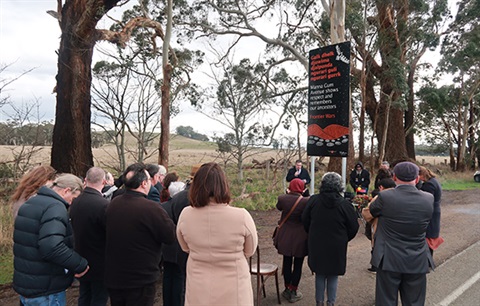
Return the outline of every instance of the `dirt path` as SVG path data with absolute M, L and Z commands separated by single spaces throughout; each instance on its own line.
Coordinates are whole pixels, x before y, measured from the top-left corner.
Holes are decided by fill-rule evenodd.
M 438 266 L 449 258 L 463 250 L 480 239 L 480 189 L 464 191 L 450 191 L 444 192 L 442 202 L 442 215 L 441 234 L 446 242 L 434 253 L 434 260 Z M 370 256 L 370 242 L 363 234 L 362 225 L 356 237 L 349 245 L 347 271 L 346 275 L 340 278 L 336 305 L 349 305 L 358 306 L 374 304 L 375 275 L 368 272 Z M 257 226 L 262 257 L 262 261 L 275 263 L 281 266 L 281 256 L 277 254 L 271 242 L 271 234 L 279 216 L 279 212 L 273 211 L 261 212 L 255 211 L 251 212 Z M 299 287 L 304 294 L 304 299 L 296 303 L 296 305 L 314 305 L 314 278 L 305 263 L 301 282 Z M 0 306 L 18 306 L 18 299 L 10 285 L 0 287 Z M 267 297 L 262 300 L 262 305 L 277 305 L 274 283 L 274 279 L 268 279 L 267 284 Z M 78 289 L 72 288 L 67 291 L 68 305 L 76 305 L 76 299 L 78 295 Z M 162 305 L 161 295 L 161 282 L 157 289 L 156 306 Z M 283 291 L 282 279 L 280 275 L 280 285 Z M 282 304 L 289 304 L 286 300 L 282 299 Z M 256 282 L 252 279 L 255 288 Z

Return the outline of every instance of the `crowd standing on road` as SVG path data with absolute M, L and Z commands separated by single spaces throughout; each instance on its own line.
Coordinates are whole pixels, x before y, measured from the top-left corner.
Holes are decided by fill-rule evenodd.
M 80 282 L 78 305 L 118 305 L 153 305 L 156 292 L 156 284 L 163 268 L 163 305 L 253 305 L 253 290 L 247 259 L 253 255 L 258 245 L 257 231 L 252 217 L 246 210 L 231 206 L 230 188 L 224 172 L 216 162 L 193 166 L 187 183 L 180 182 L 176 172 L 168 173 L 163 165 L 135 163 L 129 166 L 114 183 L 112 174 L 98 167 L 88 169 L 84 181 L 71 174 L 57 174 L 51 166 L 38 166 L 23 176 L 11 199 L 15 219 L 14 236 L 14 289 L 20 296 L 20 305 L 66 305 L 66 291 L 76 276 Z M 376 272 L 375 305 L 397 305 L 399 292 L 404 305 L 424 305 L 426 291 L 426 273 L 434 268 L 432 253 L 443 241 L 440 235 L 440 215 L 441 187 L 430 170 L 410 162 L 400 162 L 391 171 L 388 162 L 383 162 L 376 175 L 372 202 L 363 211 L 364 218 L 373 223 L 371 269 Z M 317 193 L 310 197 L 306 186 L 310 181 L 309 173 L 298 159 L 285 178 L 289 183 L 287 193 L 279 196 L 276 207 L 281 213 L 275 246 L 282 258 L 282 272 L 285 288 L 281 295 L 292 304 L 304 297 L 298 289 L 302 273 L 304 258 L 308 255 L 308 266 L 315 275 L 315 302 L 317 306 L 335 305 L 339 275 L 346 274 L 347 243 L 357 234 L 359 224 L 354 208 L 344 196 L 345 186 L 340 175 L 333 172 L 324 173 Z M 357 194 L 367 193 L 370 182 L 370 173 L 359 161 L 350 176 L 350 183 Z

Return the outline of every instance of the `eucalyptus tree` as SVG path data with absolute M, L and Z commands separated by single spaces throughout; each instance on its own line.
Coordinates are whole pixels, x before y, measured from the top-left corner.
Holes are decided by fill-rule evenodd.
M 101 128 L 107 133 L 109 140 L 115 144 L 117 156 L 108 161 L 119 161 L 116 165 L 108 165 L 120 172 L 126 168 L 128 158 L 141 162 L 154 154 L 156 150 L 150 150 L 153 140 L 157 138 L 160 119 L 158 115 L 161 105 L 157 102 L 159 97 L 157 89 L 159 82 L 148 73 L 151 67 L 142 61 L 136 63 L 134 57 L 126 60 L 120 56 L 117 62 L 100 61 L 93 67 L 94 79 L 92 90 L 92 104 L 95 116 L 93 123 Z M 134 149 L 127 145 L 126 139 L 129 134 L 135 141 Z
M 460 143 L 458 137 L 459 131 L 457 130 L 459 126 L 456 122 L 458 112 L 463 110 L 462 106 L 458 109 L 459 105 L 456 102 L 456 96 L 458 96 L 459 91 L 455 89 L 452 85 L 443 86 L 438 88 L 432 83 L 422 87 L 417 94 L 420 100 L 418 110 L 419 124 L 418 126 L 420 133 L 430 145 L 447 144 L 450 161 L 450 166 L 454 171 L 456 167 L 455 157 L 455 148 Z
M 434 47 L 438 42 L 438 29 L 447 14 L 447 0 L 399 1 L 369 0 L 361 1 L 347 0 L 346 13 L 346 31 L 347 39 L 352 40 L 355 59 L 362 63 L 365 71 L 366 81 L 360 90 L 364 91 L 366 111 L 372 123 L 380 146 L 379 153 L 389 160 L 408 158 L 407 141 L 413 131 L 412 95 L 418 63 L 427 48 Z M 176 23 L 185 25 L 185 31 L 192 30 L 202 37 L 214 38 L 220 35 L 230 35 L 235 37 L 234 45 L 246 38 L 255 37 L 266 44 L 266 53 L 277 63 L 299 62 L 308 72 L 308 50 L 330 44 L 330 7 L 335 4 L 335 0 L 325 1 L 273 1 L 267 0 L 231 1 L 197 0 L 187 8 Z M 352 73 L 359 78 L 361 70 L 354 67 Z M 414 144 L 409 141 L 409 148 Z
M 442 112 L 434 112 L 440 120 L 450 123 L 444 125 L 444 131 L 450 144 L 454 141 L 456 149 L 455 164 L 451 148 L 451 162 L 452 168 L 462 171 L 466 169 L 468 157 L 471 166 L 475 166 L 475 160 L 480 154 L 478 147 L 479 138 L 478 131 L 480 119 L 480 51 L 479 47 L 480 35 L 480 0 L 463 0 L 458 2 L 458 10 L 454 20 L 450 25 L 441 46 L 442 58 L 437 69 L 438 73 L 451 80 L 449 84 L 439 88 L 434 85 L 425 86 L 420 93 L 421 101 L 428 102 L 430 107 L 422 111 L 424 117 L 432 116 L 428 113 L 434 107 Z
M 268 91 L 262 78 L 266 77 L 266 68 L 261 64 L 252 64 L 249 59 L 243 59 L 237 64 L 232 63 L 220 67 L 221 72 L 213 72 L 214 83 L 210 90 L 211 95 L 196 106 L 206 115 L 226 127 L 228 131 L 225 135 L 217 138 L 217 142 L 230 149 L 231 154 L 236 162 L 239 180 L 243 180 L 243 164 L 245 159 L 255 154 L 255 148 L 265 145 L 273 128 L 270 124 L 260 123 L 262 118 L 271 108 L 273 99 L 266 99 Z
M 127 155 L 132 159 L 140 162 L 158 152 L 158 150 L 152 150 L 153 139 L 158 139 L 157 135 L 160 127 L 161 148 L 165 146 L 162 135 L 169 134 L 169 124 L 165 125 L 169 120 L 170 116 L 175 116 L 179 110 L 175 101 L 184 98 L 191 83 L 190 74 L 202 61 L 202 52 L 188 49 L 174 49 L 176 68 L 169 73 L 168 88 L 165 88 L 165 76 L 158 73 L 164 69 L 163 49 L 159 49 L 151 40 L 152 34 L 147 28 L 139 27 L 132 31 L 130 40 L 125 43 L 125 47 L 107 51 L 100 50 L 106 59 L 95 64 L 93 89 L 94 97 L 92 105 L 98 117 L 94 123 L 103 128 L 110 136 L 116 147 L 117 155 L 113 160 L 120 161 L 115 167 L 122 171 L 126 166 Z M 143 6 L 135 6 L 124 12 L 122 18 L 121 23 L 112 25 L 111 31 L 121 31 L 121 24 L 143 15 Z M 125 142 L 127 135 L 131 135 L 136 141 L 136 147 L 133 151 Z M 163 150 L 160 154 L 159 162 L 168 165 L 168 150 Z M 161 15 L 163 10 L 150 6 L 149 15 L 156 16 Z
M 57 0 L 57 10 L 47 12 L 58 20 L 61 31 L 58 65 L 57 84 L 55 90 L 57 94 L 57 99 L 51 158 L 51 165 L 59 171 L 84 175 L 89 167 L 93 166 L 93 156 L 91 146 L 91 87 L 92 75 L 91 70 L 93 50 L 98 41 L 108 41 L 119 46 L 123 47 L 130 38 L 133 31 L 138 27 L 151 28 L 150 40 L 154 46 L 156 38 L 165 39 L 163 18 L 151 19 L 146 8 L 149 4 L 160 1 L 138 0 L 139 6 L 143 8 L 143 14 L 139 16 L 133 16 L 120 26 L 118 30 L 97 29 L 97 24 L 112 8 L 126 4 L 129 0 L 101 0 L 97 1 L 83 0 Z M 168 48 L 170 59 L 174 59 L 175 55 L 172 48 Z

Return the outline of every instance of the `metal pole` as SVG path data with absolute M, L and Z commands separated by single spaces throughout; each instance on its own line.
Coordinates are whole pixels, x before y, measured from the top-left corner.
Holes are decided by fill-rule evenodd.
M 317 157 L 311 156 L 310 159 L 311 164 L 310 165 L 310 174 L 311 178 L 310 187 L 310 195 L 313 195 L 315 192 L 314 185 L 315 187 L 315 158 Z
M 342 159 L 342 178 L 345 184 L 345 189 L 346 191 L 347 181 L 347 159 L 348 158 L 344 157 Z

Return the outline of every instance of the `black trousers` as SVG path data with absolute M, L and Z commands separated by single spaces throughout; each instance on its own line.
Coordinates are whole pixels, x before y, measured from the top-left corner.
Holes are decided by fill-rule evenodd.
M 426 273 L 416 274 L 411 274 L 385 271 L 380 268 L 377 269 L 376 278 L 375 305 L 378 306 L 394 306 L 398 305 L 398 293 L 400 292 L 401 301 L 403 306 L 422 306 L 425 304 L 426 292 Z
M 185 293 L 186 277 L 185 272 L 177 264 L 164 261 L 163 264 L 164 269 L 163 276 L 163 306 L 184 306 Z
M 107 289 L 102 281 L 90 281 L 80 280 L 79 296 L 78 301 L 78 306 L 103 306 L 107 305 L 108 297 L 109 295 Z
M 110 299 L 111 306 L 153 306 L 156 290 L 155 283 L 152 283 L 143 287 L 130 289 L 116 289 L 108 288 Z
M 285 287 L 292 286 L 296 288 L 299 284 L 301 277 L 304 257 L 299 257 L 283 256 L 283 265 L 282 270 L 284 279 Z M 293 269 L 291 268 L 293 263 Z

